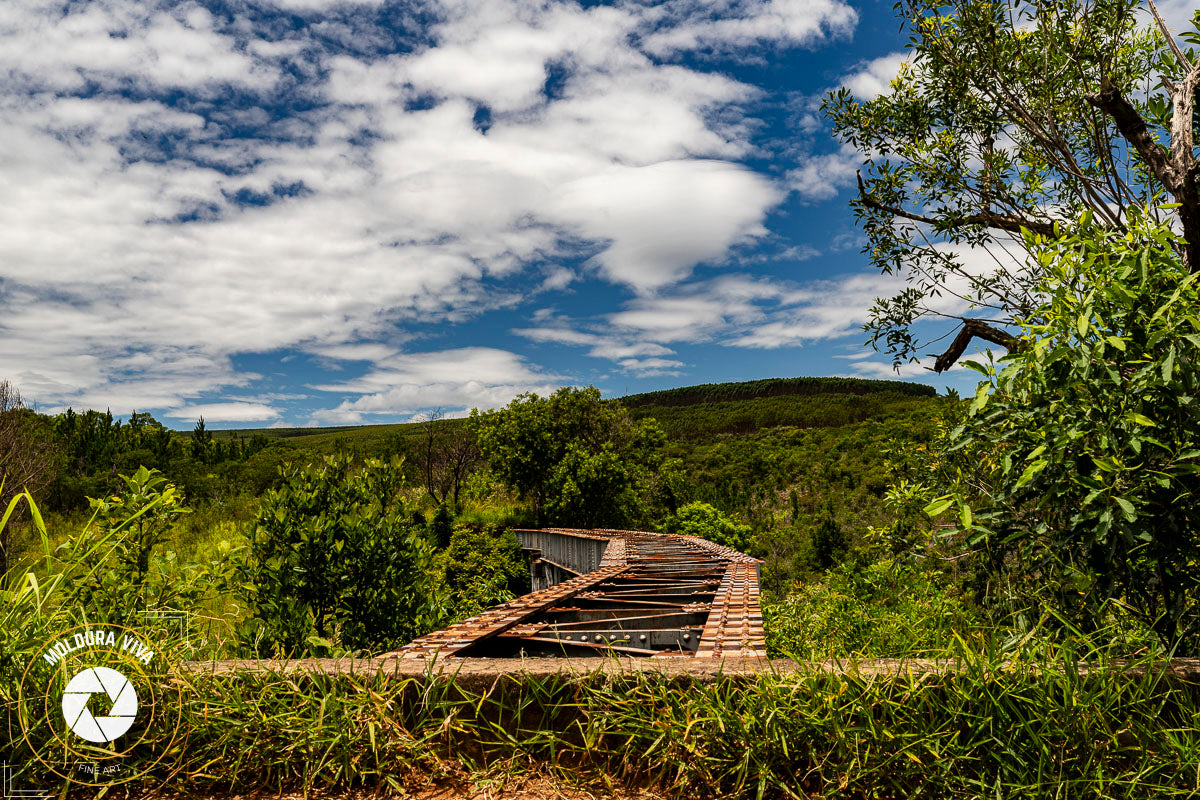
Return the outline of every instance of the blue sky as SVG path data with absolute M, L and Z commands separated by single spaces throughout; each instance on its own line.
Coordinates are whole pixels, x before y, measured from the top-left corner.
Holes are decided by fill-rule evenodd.
M 434 406 L 450 412 L 502 405 L 518 393 L 591 383 L 614 395 L 685 384 L 796 375 L 894 376 L 889 359 L 865 346 L 861 325 L 872 300 L 899 285 L 870 271 L 847 205 L 860 156 L 838 146 L 816 109 L 823 91 L 845 84 L 864 99 L 884 89 L 904 56 L 890 0 L 722 0 L 616 4 L 490 0 L 413 3 L 313 0 L 5 0 L 0 9 L 0 167 L 0 371 L 43 411 L 86 407 L 149 411 L 170 426 L 189 427 L 200 414 L 214 427 L 402 422 Z M 912 365 L 901 376 L 960 389 L 974 384 L 962 370 L 939 376 Z

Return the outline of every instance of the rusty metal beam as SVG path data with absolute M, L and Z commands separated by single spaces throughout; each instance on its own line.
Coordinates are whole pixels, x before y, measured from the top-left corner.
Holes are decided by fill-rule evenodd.
M 547 529 L 517 531 L 524 546 L 567 575 L 579 568 L 591 570 L 580 576 L 534 592 L 455 625 L 420 638 L 392 654 L 403 658 L 544 655 L 601 655 L 672 656 L 760 658 L 766 656 L 758 584 L 758 560 L 737 551 L 698 538 L 642 531 Z M 548 551 L 570 558 L 574 564 L 554 563 L 544 559 Z

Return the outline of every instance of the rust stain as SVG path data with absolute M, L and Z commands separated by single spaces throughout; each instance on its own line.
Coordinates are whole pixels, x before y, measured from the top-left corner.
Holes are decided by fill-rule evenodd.
M 456 625 L 428 634 L 389 655 L 405 659 L 429 658 L 620 655 L 631 656 L 758 659 L 766 656 L 758 582 L 759 561 L 736 550 L 693 537 L 642 531 L 549 528 L 518 532 L 548 534 L 607 542 L 597 569 L 495 607 Z

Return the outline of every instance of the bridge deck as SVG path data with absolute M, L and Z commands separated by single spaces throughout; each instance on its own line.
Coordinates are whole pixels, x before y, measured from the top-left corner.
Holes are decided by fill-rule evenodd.
M 758 585 L 758 560 L 699 538 L 649 532 L 614 530 L 537 529 L 516 531 L 524 547 L 532 551 L 535 591 L 452 626 L 421 637 L 393 654 L 403 658 L 580 656 L 614 654 L 650 657 L 755 658 L 766 657 Z

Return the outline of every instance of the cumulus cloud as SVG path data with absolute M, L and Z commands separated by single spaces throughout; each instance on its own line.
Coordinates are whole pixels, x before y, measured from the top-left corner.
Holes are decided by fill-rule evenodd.
M 614 332 L 609 324 L 594 325 L 604 332 L 590 332 L 570 327 L 569 321 L 552 318 L 542 320 L 552 324 L 542 327 L 514 329 L 512 333 L 534 342 L 588 347 L 587 356 L 616 362 L 623 372 L 640 377 L 680 374 L 676 369 L 684 366 L 683 362 L 659 357 L 673 355 L 675 351 L 661 344 L 640 340 L 637 332 Z
M 792 282 L 733 273 L 702 281 L 693 281 L 631 299 L 622 309 L 597 319 L 569 320 L 548 312 L 537 316 L 542 325 L 512 331 L 532 341 L 587 348 L 587 356 L 609 360 L 628 375 L 681 374 L 688 365 L 674 357 L 679 346 L 705 344 L 755 350 L 772 350 L 861 337 L 876 299 L 898 293 L 909 287 L 905 275 L 881 275 L 876 272 L 861 272 L 830 279 Z M 1013 242 L 1002 242 L 991 250 L 954 245 L 937 245 L 939 249 L 958 258 L 966 275 L 949 278 L 940 296 L 926 298 L 924 305 L 933 319 L 954 326 L 953 318 L 972 314 L 971 279 L 992 275 L 997 269 L 1020 269 L 1021 249 Z M 870 360 L 870 350 L 833 355 L 849 362 L 850 374 L 874 377 L 896 377 L 891 364 Z M 928 375 L 921 365 L 901 368 L 901 378 Z
M 712 2 L 708 0 L 677 0 L 665 4 L 664 14 L 672 23 L 645 38 L 645 45 L 650 52 L 661 55 L 704 48 L 728 49 L 749 47 L 759 43 L 794 42 L 809 44 L 828 38 L 848 35 L 856 24 L 858 16 L 854 9 L 838 0 L 760 0 Z
M 343 424 L 361 423 L 372 415 L 412 415 L 423 409 L 439 407 L 451 412 L 459 412 L 471 408 L 490 409 L 504 405 L 517 395 L 525 392 L 550 393 L 566 383 L 560 376 L 547 373 L 531 365 L 518 354 L 493 348 L 473 347 L 446 351 L 414 353 L 396 353 L 376 360 L 374 367 L 361 377 L 339 383 L 314 386 L 315 390 L 358 396 L 343 401 L 335 407 L 317 412 L 315 420 Z
M 800 158 L 800 166 L 788 172 L 787 179 L 789 188 L 796 192 L 806 201 L 821 201 L 830 199 L 846 188 L 854 186 L 856 182 L 856 171 L 861 167 L 862 157 L 851 147 L 843 145 L 838 151 L 827 153 L 804 156 Z
M 195 420 L 202 417 L 208 422 L 249 422 L 273 420 L 280 416 L 278 409 L 261 403 L 239 402 L 226 402 L 222 403 L 191 405 L 168 411 L 166 417 L 185 420 Z
M 572 270 L 544 271 L 545 263 L 583 255 L 598 276 L 650 298 L 689 278 L 697 264 L 721 261 L 735 245 L 763 236 L 766 216 L 782 199 L 781 186 L 741 163 L 752 153 L 745 105 L 758 91 L 711 68 L 664 63 L 662 56 L 694 49 L 735 50 L 759 42 L 807 46 L 850 31 L 856 14 L 841 0 L 781 0 L 604 7 L 497 0 L 447 0 L 425 8 L 432 20 L 417 46 L 395 46 L 399 33 L 380 31 L 374 0 L 264 0 L 260 7 L 303 13 L 308 25 L 274 26 L 256 16 L 216 15 L 191 2 L 112 0 L 67 5 L 11 0 L 0 6 L 0 162 L 7 188 L 0 200 L 0 354 L 9 376 L 46 405 L 170 409 L 175 416 L 206 406 L 198 398 L 252 388 L 259 377 L 237 366 L 238 355 L 299 349 L 336 361 L 366 360 L 385 382 L 338 408 L 345 417 L 416 403 L 397 381 L 393 351 L 407 323 L 457 321 L 523 300 L 507 282 L 531 271 L 545 276 L 542 291 L 563 290 L 574 279 Z M 471 384 L 437 381 L 445 400 L 460 386 L 464 405 L 492 403 L 511 390 L 554 383 L 528 365 L 525 377 Z M 637 370 L 672 353 L 615 339 L 591 345 Z M 266 413 L 244 408 L 209 404 L 228 413 Z
M 846 75 L 841 80 L 839 84 L 849 89 L 855 98 L 864 101 L 871 100 L 888 91 L 891 83 L 898 75 L 903 65 L 907 63 L 908 54 L 904 52 L 894 52 L 869 61 L 861 65 L 854 71 Z

